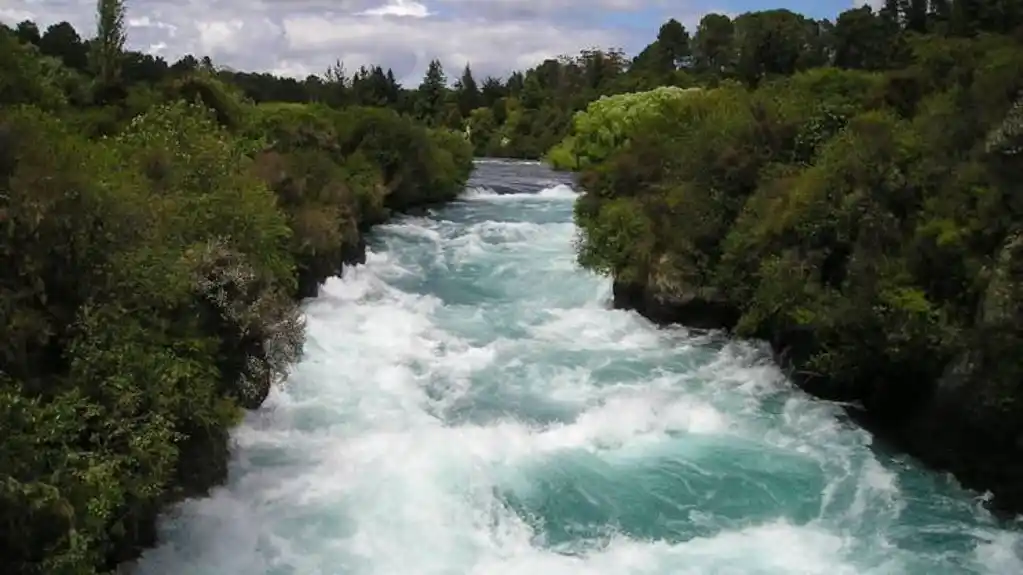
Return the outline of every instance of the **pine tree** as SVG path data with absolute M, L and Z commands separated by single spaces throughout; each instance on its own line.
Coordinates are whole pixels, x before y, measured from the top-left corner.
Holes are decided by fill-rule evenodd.
M 472 110 L 480 106 L 482 101 L 479 88 L 474 78 L 469 64 L 467 63 L 464 69 L 461 77 L 457 85 L 457 98 L 460 111 L 463 117 L 468 117 Z
M 673 71 L 687 64 L 691 55 L 691 41 L 690 34 L 680 22 L 672 18 L 660 27 L 657 37 L 657 42 L 660 46 L 666 60 L 665 66 Z
M 906 22 L 906 29 L 924 34 L 927 30 L 928 0 L 908 0 L 904 6 Z
M 401 88 L 395 77 L 392 69 L 388 68 L 385 76 L 387 88 L 387 101 L 389 106 L 396 106 L 399 104 L 401 96 Z
M 348 76 L 343 62 L 339 58 L 333 65 L 329 66 L 324 75 L 323 81 L 324 87 L 324 101 L 328 106 L 339 107 L 348 103 L 349 95 L 350 80 Z
M 441 62 L 435 59 L 430 62 L 424 78 L 417 91 L 418 98 L 415 105 L 416 117 L 432 126 L 440 125 L 442 119 L 447 91 L 446 79 Z

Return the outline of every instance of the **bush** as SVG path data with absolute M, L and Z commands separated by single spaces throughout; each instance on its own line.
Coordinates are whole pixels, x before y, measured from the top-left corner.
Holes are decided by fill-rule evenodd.
M 446 130 L 429 129 L 386 109 L 356 108 L 339 111 L 316 105 L 294 104 L 260 104 L 244 131 L 251 139 L 261 138 L 263 150 L 255 159 L 255 173 L 276 192 L 293 232 L 291 252 L 298 266 L 298 295 L 303 296 L 315 295 L 318 285 L 339 270 L 343 263 L 353 263 L 361 257 L 362 243 L 360 228 L 385 219 L 390 211 L 399 211 L 423 204 L 453 199 L 461 190 L 472 168 L 472 147 L 459 135 Z

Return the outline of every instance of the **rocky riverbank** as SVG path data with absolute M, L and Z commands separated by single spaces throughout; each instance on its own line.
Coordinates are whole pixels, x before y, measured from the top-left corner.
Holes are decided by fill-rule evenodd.
M 1001 249 L 978 312 L 976 332 L 964 342 L 961 351 L 941 366 L 939 377 L 927 380 L 863 381 L 850 384 L 824 377 L 808 368 L 809 360 L 818 347 L 813 330 L 790 330 L 765 334 L 778 363 L 796 385 L 813 396 L 843 403 L 854 420 L 876 434 L 884 442 L 911 455 L 931 467 L 953 473 L 965 487 L 992 492 L 991 509 L 1008 517 L 1023 512 L 1023 426 L 1021 422 L 1019 388 L 1023 380 L 1018 347 L 1023 317 L 1023 235 L 1015 235 Z M 678 324 L 703 329 L 733 330 L 741 315 L 741 306 L 719 296 L 713 289 L 695 290 L 686 294 L 670 293 L 659 287 L 614 281 L 612 302 L 617 309 L 632 309 L 660 325 Z

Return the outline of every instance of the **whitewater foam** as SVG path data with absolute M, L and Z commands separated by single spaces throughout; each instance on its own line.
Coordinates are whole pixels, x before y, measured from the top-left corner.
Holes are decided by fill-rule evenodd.
M 528 200 L 532 201 L 543 200 L 557 200 L 574 199 L 578 197 L 578 192 L 566 184 L 558 184 L 544 188 L 537 192 L 504 193 L 500 193 L 489 187 L 481 186 L 469 188 L 463 195 L 463 199 L 470 201 L 484 199 L 491 201 L 515 201 Z

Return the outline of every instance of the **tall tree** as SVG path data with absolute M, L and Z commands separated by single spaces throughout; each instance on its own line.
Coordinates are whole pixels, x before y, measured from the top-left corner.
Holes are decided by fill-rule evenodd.
M 343 62 L 338 58 L 334 64 L 330 65 L 324 74 L 322 87 L 323 93 L 322 95 L 324 102 L 331 106 L 337 107 L 346 104 L 348 99 L 349 79 Z
M 887 65 L 893 37 L 891 24 L 883 17 L 873 13 L 869 5 L 843 12 L 836 20 L 831 38 L 835 65 L 842 68 L 876 70 L 884 69 Z
M 691 55 L 690 34 L 680 22 L 672 18 L 660 27 L 657 37 L 657 42 L 660 46 L 668 65 L 674 70 L 688 64 Z
M 74 27 L 66 21 L 49 26 L 39 41 L 39 47 L 43 54 L 59 58 L 67 67 L 81 71 L 86 71 L 88 64 L 88 56 L 87 49 Z
M 123 0 L 97 0 L 97 37 L 91 45 L 91 55 L 93 68 L 98 77 L 101 89 L 109 90 L 120 82 L 121 67 L 126 36 L 124 28 L 124 20 L 125 8 Z
M 32 21 L 27 20 L 19 23 L 16 27 L 15 34 L 19 41 L 30 44 L 38 44 L 41 38 L 38 26 Z
M 750 86 L 755 87 L 762 78 L 772 75 L 789 75 L 806 66 L 806 62 L 803 57 L 807 46 L 812 44 L 809 23 L 805 17 L 785 9 L 772 10 L 746 13 L 735 19 L 735 25 L 738 53 L 736 72 L 740 78 Z
M 927 31 L 928 17 L 928 0 L 906 0 L 904 7 L 904 12 L 906 20 L 906 29 L 913 31 L 923 33 Z
M 385 79 L 387 88 L 387 101 L 390 105 L 395 106 L 399 104 L 402 90 L 391 68 L 388 68 L 385 75 Z
M 501 80 L 492 76 L 489 76 L 484 79 L 481 90 L 482 105 L 491 107 L 501 98 L 507 94 L 507 90 Z
M 930 0 L 930 5 L 929 12 L 932 19 L 938 22 L 947 23 L 948 20 L 951 14 L 951 4 L 950 0 Z
M 446 77 L 444 73 L 442 64 L 439 60 L 435 59 L 430 62 L 422 82 L 419 86 L 415 109 L 417 117 L 431 125 L 439 125 L 443 119 L 442 115 L 445 110 L 445 102 L 447 94 Z
M 716 73 L 721 73 L 732 65 L 734 25 L 730 17 L 720 14 L 712 13 L 704 16 L 699 23 L 693 46 L 696 63 L 701 70 Z
M 482 101 L 479 88 L 473 76 L 470 65 L 467 63 L 464 69 L 461 77 L 456 84 L 457 99 L 459 109 L 463 117 L 468 117 L 473 110 L 481 105 Z

